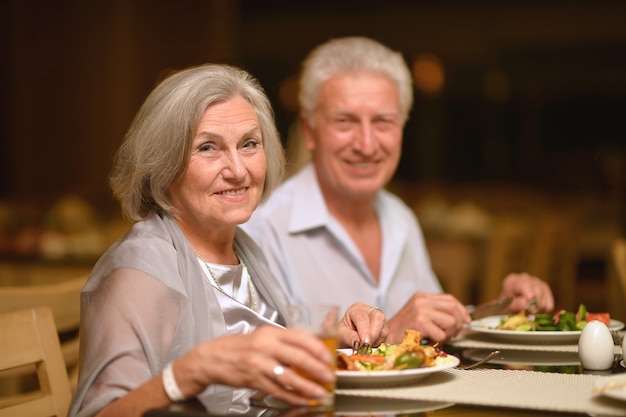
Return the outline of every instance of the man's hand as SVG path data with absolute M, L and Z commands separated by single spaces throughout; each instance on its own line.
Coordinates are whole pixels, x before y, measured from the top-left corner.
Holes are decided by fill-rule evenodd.
M 420 331 L 422 338 L 427 338 L 433 342 L 445 342 L 457 334 L 471 319 L 464 305 L 453 296 L 448 294 L 415 293 L 400 310 L 397 314 L 390 318 L 387 322 L 390 331 L 388 339 L 390 343 L 400 343 L 405 329 L 414 329 Z
M 517 313 L 523 310 L 530 310 L 531 313 L 540 312 L 551 312 L 554 308 L 554 298 L 550 286 L 545 282 L 538 278 L 525 273 L 509 274 L 504 279 L 500 298 L 512 297 L 513 300 L 507 311 Z

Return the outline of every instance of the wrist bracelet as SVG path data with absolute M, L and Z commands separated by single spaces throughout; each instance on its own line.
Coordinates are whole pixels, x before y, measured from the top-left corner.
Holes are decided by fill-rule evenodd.
M 185 397 L 179 387 L 176 381 L 174 376 L 172 363 L 169 363 L 165 368 L 162 373 L 162 381 L 164 389 L 167 395 L 171 401 L 176 402 L 180 402 L 185 400 Z

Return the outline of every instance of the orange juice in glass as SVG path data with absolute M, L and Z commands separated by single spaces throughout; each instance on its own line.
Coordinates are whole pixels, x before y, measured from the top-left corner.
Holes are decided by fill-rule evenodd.
M 339 317 L 339 306 L 330 304 L 297 304 L 289 307 L 289 317 L 287 317 L 287 323 L 288 327 L 296 328 L 307 331 L 320 339 L 328 349 L 334 359 L 338 344 L 337 337 L 337 328 Z M 329 383 L 324 385 L 328 394 L 324 398 L 313 399 L 309 400 L 309 406 L 332 406 L 334 402 L 335 383 Z M 292 369 L 304 377 L 310 379 L 310 375 L 304 371 L 293 366 Z M 333 360 L 329 366 L 334 372 L 336 365 L 336 361 Z

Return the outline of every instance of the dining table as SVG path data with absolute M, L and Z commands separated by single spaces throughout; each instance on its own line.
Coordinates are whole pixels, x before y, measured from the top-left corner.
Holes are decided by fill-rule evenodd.
M 146 412 L 143 417 L 189 417 L 212 416 L 289 417 L 307 416 L 314 417 L 349 416 L 405 417 L 502 416 L 520 417 L 533 416 L 626 416 L 626 368 L 622 353 L 621 340 L 624 336 L 624 330 L 614 330 L 614 358 L 611 368 L 600 371 L 583 369 L 578 354 L 578 340 L 579 332 L 565 338 L 560 335 L 521 334 L 503 338 L 488 331 L 482 332 L 471 328 L 465 330 L 440 348 L 455 360 L 455 366 L 422 374 L 415 370 L 414 377 L 406 378 L 410 372 L 397 371 L 399 375 L 385 378 L 373 372 L 365 373 L 356 378 L 338 378 L 334 407 L 327 409 L 288 406 L 280 401 L 257 393 L 245 399 L 234 402 L 194 400 Z M 501 351 L 488 362 L 471 370 L 462 367 L 476 362 L 495 350 Z M 609 390 L 610 384 L 618 384 L 620 388 Z
M 0 259 L 0 287 L 7 286 L 11 287 L 18 286 L 48 285 L 54 284 L 78 277 L 88 275 L 96 261 L 92 259 L 76 260 L 70 262 L 33 260 L 24 261 L 14 260 Z

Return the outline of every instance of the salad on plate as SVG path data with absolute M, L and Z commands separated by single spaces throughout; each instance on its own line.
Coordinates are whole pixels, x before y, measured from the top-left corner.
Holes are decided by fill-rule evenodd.
M 589 321 L 598 320 L 602 321 L 605 325 L 609 326 L 611 322 L 610 314 L 605 312 L 599 313 L 588 312 L 585 305 L 581 303 L 576 312 L 560 310 L 553 314 L 539 314 L 527 315 L 525 311 L 502 318 L 500 324 L 495 327 L 498 330 L 521 331 L 581 331 Z
M 424 368 L 439 365 L 446 361 L 450 356 L 435 345 L 422 345 L 420 331 L 410 329 L 405 331 L 401 344 L 389 344 L 383 343 L 377 348 L 366 354 L 348 353 L 342 350 L 338 351 L 338 359 L 337 370 L 342 371 L 365 371 L 369 372 L 378 371 L 396 371 L 408 369 Z

